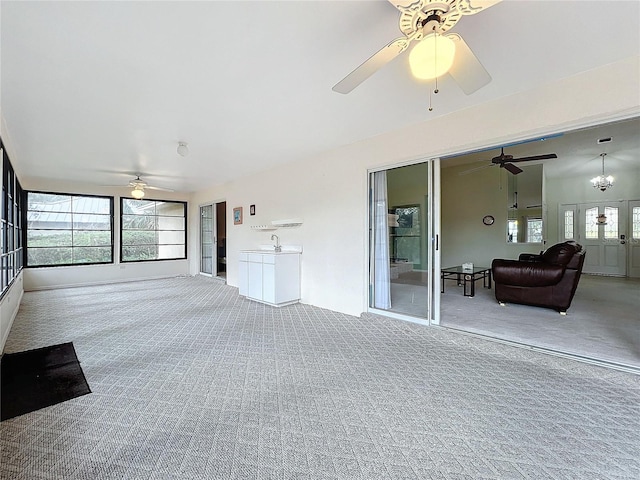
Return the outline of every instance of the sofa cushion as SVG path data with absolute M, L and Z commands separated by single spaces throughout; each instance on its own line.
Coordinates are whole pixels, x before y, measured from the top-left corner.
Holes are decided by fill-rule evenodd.
M 580 246 L 574 242 L 564 242 L 552 246 L 543 253 L 541 260 L 548 264 L 566 266 L 576 253 L 581 250 Z

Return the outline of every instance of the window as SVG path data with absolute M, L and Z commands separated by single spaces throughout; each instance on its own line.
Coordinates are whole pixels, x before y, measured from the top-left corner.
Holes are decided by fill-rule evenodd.
M 585 239 L 598 239 L 599 236 L 598 231 L 598 224 L 597 220 L 598 216 L 598 208 L 596 207 L 585 209 Z
M 571 240 L 575 238 L 574 233 L 574 210 L 565 210 L 564 213 L 564 240 Z
M 397 226 L 392 229 L 390 235 L 392 241 L 391 246 L 391 261 L 406 261 L 414 264 L 417 268 L 421 268 L 421 239 L 424 234 L 421 231 L 421 218 L 419 205 L 398 206 L 391 210 L 397 217 Z
M 127 198 L 121 198 L 121 262 L 128 262 L 158 260 L 186 259 L 186 202 L 179 202 L 144 200 L 138 200 Z
M 507 228 L 508 242 L 511 243 L 517 243 L 518 241 L 518 221 L 515 219 L 509 219 L 507 224 Z
M 527 243 L 542 243 L 542 227 L 543 223 L 541 218 L 527 218 Z
M 37 192 L 27 192 L 27 267 L 109 263 L 113 263 L 113 198 L 109 197 Z
M 632 238 L 635 239 L 640 239 L 640 207 L 633 207 L 632 212 Z
M 614 207 L 605 207 L 604 212 L 607 219 L 606 224 L 604 227 L 604 239 L 618 239 L 618 227 L 619 223 L 618 212 L 618 208 Z
M 1 268 L 0 281 L 2 293 L 8 288 L 23 268 L 23 221 L 22 217 L 23 191 L 0 140 L 0 149 L 2 161 L 2 187 L 0 213 L 0 264 Z

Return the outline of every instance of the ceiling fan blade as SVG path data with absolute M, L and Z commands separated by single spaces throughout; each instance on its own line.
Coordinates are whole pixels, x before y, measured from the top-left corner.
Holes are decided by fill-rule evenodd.
M 522 172 L 523 172 L 523 170 L 516 166 L 510 163 L 504 163 L 502 166 L 508 171 L 513 174 L 516 175 Z
M 501 0 L 467 0 L 464 2 L 460 2 L 458 7 L 464 15 L 469 15 L 478 13 L 496 4 L 501 2 Z M 394 1 L 388 0 L 392 3 Z
M 388 0 L 388 2 L 392 4 L 395 8 L 399 9 L 399 10 L 408 8 L 408 7 L 416 3 L 416 0 Z
M 557 158 L 557 154 L 542 154 L 544 155 L 539 155 L 526 157 L 516 158 L 509 160 L 512 162 L 519 162 L 528 161 L 541 160 Z
M 491 81 L 491 77 L 464 40 L 459 35 L 452 33 L 445 35 L 455 42 L 455 56 L 453 65 L 448 72 L 458 84 L 465 94 L 469 95 L 486 85 Z
M 171 189 L 160 187 L 146 185 L 144 188 L 146 189 L 162 191 L 171 192 L 173 192 L 176 191 Z
M 377 71 L 396 57 L 407 48 L 411 40 L 405 36 L 392 41 L 373 55 L 333 87 L 332 90 L 339 93 L 346 94 L 350 92 Z

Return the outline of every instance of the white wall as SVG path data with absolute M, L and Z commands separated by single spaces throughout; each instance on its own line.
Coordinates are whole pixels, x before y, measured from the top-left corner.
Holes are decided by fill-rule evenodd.
M 119 195 L 128 194 L 128 190 L 75 184 L 38 178 L 20 178 L 21 184 L 25 190 L 31 190 L 83 194 L 110 195 L 114 196 L 114 256 L 117 263 L 101 265 L 85 265 L 62 267 L 50 267 L 24 268 L 24 291 L 71 287 L 83 285 L 99 284 L 167 277 L 189 274 L 189 260 L 174 260 L 128 263 L 119 263 Z M 188 195 L 169 192 L 149 192 L 145 198 L 154 199 L 188 201 Z M 188 228 L 187 245 L 191 236 Z
M 464 164 L 443 168 L 441 174 L 441 215 L 442 219 L 441 236 L 441 244 L 442 266 L 448 267 L 470 262 L 480 266 L 490 266 L 494 258 L 516 259 L 520 253 L 538 253 L 546 247 L 541 244 L 507 243 L 507 221 L 508 205 L 513 205 L 513 196 L 510 195 L 509 182 L 513 183 L 513 175 L 500 168 L 486 168 L 473 171 L 473 173 L 461 174 L 475 168 L 478 164 Z M 524 191 L 523 195 L 518 194 L 518 203 L 523 206 L 528 202 L 541 203 L 542 185 L 542 165 L 535 166 L 523 166 L 523 170 L 537 171 L 540 177 L 540 181 L 535 180 L 536 175 L 532 173 L 530 181 L 524 182 L 519 178 Z M 541 213 L 541 209 L 528 209 L 522 208 L 517 211 L 518 218 L 527 215 Z M 493 216 L 496 221 L 491 225 L 486 225 L 481 221 L 486 214 Z M 537 196 L 526 189 L 525 182 L 537 187 L 538 192 Z M 446 159 L 441 164 L 446 167 Z
M 196 193 L 190 206 L 190 231 L 197 231 L 197 209 L 199 204 L 223 199 L 227 201 L 229 224 L 227 235 L 228 284 L 238 285 L 238 251 L 268 242 L 269 233 L 252 231 L 248 225 L 267 223 L 274 219 L 302 217 L 305 224 L 295 229 L 277 231 L 283 244 L 302 244 L 302 302 L 355 315 L 367 310 L 367 169 L 383 166 L 395 166 L 411 160 L 462 153 L 492 145 L 522 140 L 640 114 L 639 81 L 639 57 L 634 57 L 533 90 L 515 95 L 373 138 L 304 160 Z M 245 224 L 237 226 L 232 225 L 231 210 L 239 205 L 245 208 Z M 190 273 L 198 272 L 198 242 L 190 244 Z M 256 204 L 256 217 L 250 217 L 247 213 L 250 204 Z
M 531 245 L 507 243 L 506 236 L 508 194 L 507 182 L 509 173 L 499 168 L 485 168 L 466 175 L 459 174 L 470 169 L 468 164 L 442 169 L 441 208 L 442 225 L 441 236 L 441 262 L 443 267 L 455 266 L 467 262 L 480 266 L 490 266 L 493 258 L 517 258 L 519 253 L 528 252 L 538 253 L 541 249 L 541 244 Z M 483 224 L 482 220 L 485 215 L 492 215 L 495 219 L 494 224 L 489 226 Z

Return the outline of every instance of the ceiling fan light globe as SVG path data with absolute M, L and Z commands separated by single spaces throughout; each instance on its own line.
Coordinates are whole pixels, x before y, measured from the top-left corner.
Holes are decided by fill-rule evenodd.
M 140 188 L 136 187 L 131 192 L 132 197 L 133 197 L 136 199 L 140 199 L 144 197 L 144 190 Z
M 436 33 L 432 33 L 419 42 L 411 51 L 409 57 L 409 61 L 412 74 L 418 79 L 425 80 L 436 78 L 441 76 L 448 72 L 453 64 L 455 53 L 455 42 L 449 38 Z

